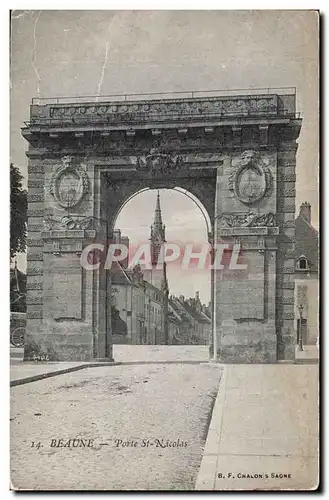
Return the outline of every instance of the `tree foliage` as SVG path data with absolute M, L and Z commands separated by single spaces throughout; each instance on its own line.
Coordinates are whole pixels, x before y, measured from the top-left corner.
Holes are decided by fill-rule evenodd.
M 11 189 L 10 202 L 10 256 L 12 259 L 17 252 L 24 252 L 26 248 L 27 224 L 27 191 L 22 186 L 22 181 L 23 177 L 20 173 L 18 168 L 11 163 L 10 166 L 10 185 Z
M 26 274 L 20 272 L 16 267 L 10 270 L 10 310 L 13 312 L 26 312 Z

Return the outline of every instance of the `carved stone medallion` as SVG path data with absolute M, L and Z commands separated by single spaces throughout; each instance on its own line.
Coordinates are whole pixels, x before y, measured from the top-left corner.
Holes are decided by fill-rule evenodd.
M 88 191 L 89 185 L 89 180 L 86 171 L 81 166 L 73 164 L 72 158 L 67 156 L 62 159 L 63 165 L 54 172 L 50 183 L 49 192 L 54 198 L 57 204 L 62 207 L 67 209 L 77 205 Z
M 235 167 L 230 177 L 229 184 L 229 188 L 241 202 L 247 205 L 251 205 L 262 199 L 269 188 L 270 190 L 271 180 L 271 172 L 263 162 L 258 152 L 250 150 L 247 150 L 239 157 L 235 163 Z

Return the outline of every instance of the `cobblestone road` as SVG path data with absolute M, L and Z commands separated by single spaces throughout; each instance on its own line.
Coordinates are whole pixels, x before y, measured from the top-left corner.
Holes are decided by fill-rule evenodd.
M 221 368 L 215 365 L 202 364 L 190 365 L 163 365 L 118 366 L 91 368 L 11 388 L 11 479 L 14 487 L 21 489 L 70 489 L 183 490 L 194 489 L 212 408 L 219 386 Z M 65 447 L 51 447 L 51 440 L 63 439 L 62 444 L 68 444 L 68 440 L 73 438 L 92 439 L 92 447 L 72 447 L 73 443 Z M 136 446 L 116 446 L 115 440 L 136 441 Z M 143 447 L 143 439 L 149 440 L 149 446 Z M 165 446 L 175 442 L 177 446 Z

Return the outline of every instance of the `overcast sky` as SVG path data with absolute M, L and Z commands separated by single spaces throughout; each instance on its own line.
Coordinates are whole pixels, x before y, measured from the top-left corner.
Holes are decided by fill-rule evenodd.
M 192 200 L 183 194 L 171 189 L 160 189 L 160 202 L 163 222 L 166 226 L 166 242 L 179 245 L 181 252 L 185 252 L 185 247 L 187 243 L 193 244 L 193 251 L 201 251 L 201 245 L 208 244 L 207 225 L 201 211 Z M 133 251 L 141 244 L 148 243 L 150 236 L 150 226 L 153 222 L 157 194 L 157 190 L 150 190 L 139 194 L 122 209 L 116 221 L 115 227 L 121 230 L 123 235 L 129 236 Z M 167 264 L 167 275 L 170 293 L 178 296 L 182 294 L 187 297 L 194 297 L 196 292 L 199 291 L 201 300 L 207 304 L 210 299 L 210 272 L 208 267 L 202 270 L 196 269 L 195 264 L 187 269 L 182 269 L 181 261 L 178 259 Z M 136 210 L 138 214 L 138 222 L 136 225 Z
M 20 129 L 29 117 L 29 106 L 33 96 L 46 97 L 125 93 L 139 93 L 173 91 L 292 86 L 297 87 L 298 110 L 302 112 L 303 122 L 297 158 L 297 207 L 303 200 L 312 203 L 312 222 L 318 228 L 318 58 L 317 13 L 309 11 L 14 11 L 12 16 L 11 71 L 11 160 L 20 167 L 25 177 L 27 172 L 26 141 L 21 137 Z M 162 196 L 164 222 L 169 226 L 172 222 L 178 227 L 180 218 L 185 237 L 190 240 L 205 231 L 204 223 L 192 202 L 181 195 L 163 191 Z M 123 227 L 131 227 L 131 213 L 137 222 L 143 211 L 141 204 L 147 204 L 149 209 L 155 199 L 154 191 L 135 197 L 125 209 L 126 219 L 122 213 L 119 220 Z M 185 282 L 178 276 L 175 290 L 181 281 L 182 293 L 193 295 L 197 288 L 192 276 Z M 208 277 L 200 285 L 201 298 L 206 302 L 209 298 Z M 18 266 L 24 269 L 24 257 L 20 257 Z M 174 213 L 171 196 L 175 196 Z

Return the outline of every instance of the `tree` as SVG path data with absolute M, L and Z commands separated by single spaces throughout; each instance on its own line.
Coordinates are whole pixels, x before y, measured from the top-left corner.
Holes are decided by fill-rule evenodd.
M 10 166 L 10 185 L 11 189 L 10 202 L 10 256 L 12 259 L 17 252 L 24 252 L 26 248 L 27 224 L 27 191 L 22 186 L 22 181 L 23 177 L 20 173 L 18 168 L 11 163 Z
M 13 312 L 26 312 L 26 275 L 17 269 L 16 262 L 15 267 L 10 270 L 10 310 Z

